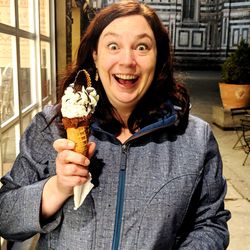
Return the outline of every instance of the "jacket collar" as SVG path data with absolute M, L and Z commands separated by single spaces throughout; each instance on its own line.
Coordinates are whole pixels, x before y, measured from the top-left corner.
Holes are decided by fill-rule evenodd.
M 157 120 L 150 124 L 142 128 L 137 132 L 133 134 L 133 136 L 129 139 L 133 139 L 152 132 L 162 128 L 167 127 L 174 126 L 172 125 L 178 124 L 178 118 L 177 111 L 181 109 L 181 107 L 173 105 L 173 104 L 168 101 L 167 102 L 167 103 L 170 108 L 170 112 L 157 119 Z M 113 137 L 114 135 L 102 129 L 98 122 L 98 120 L 91 125 L 91 128 L 95 131 L 102 132 Z
M 134 137 L 138 137 L 145 134 L 150 133 L 159 129 L 172 126 L 178 123 L 178 119 L 177 110 L 178 110 L 182 109 L 178 106 L 173 105 L 173 104 L 168 101 L 167 103 L 170 108 L 170 112 L 169 112 L 156 120 L 156 121 L 142 128 L 132 136 Z

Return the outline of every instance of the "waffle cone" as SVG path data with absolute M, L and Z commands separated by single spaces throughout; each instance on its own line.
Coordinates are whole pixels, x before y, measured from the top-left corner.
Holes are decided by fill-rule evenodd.
M 74 151 L 82 154 L 86 156 L 87 152 L 87 147 L 89 135 L 89 126 L 79 126 L 81 127 L 73 128 L 68 128 L 66 129 L 67 133 L 67 138 L 75 143 L 75 147 Z

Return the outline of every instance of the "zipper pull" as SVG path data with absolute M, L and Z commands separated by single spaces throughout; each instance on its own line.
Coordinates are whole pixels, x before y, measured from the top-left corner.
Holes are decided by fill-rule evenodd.
M 122 152 L 125 153 L 126 153 L 127 149 L 127 145 L 125 144 L 123 144 L 122 147 Z
M 123 144 L 122 147 L 121 163 L 120 169 L 121 171 L 125 171 L 126 167 L 127 157 L 127 148 L 128 148 L 126 144 Z

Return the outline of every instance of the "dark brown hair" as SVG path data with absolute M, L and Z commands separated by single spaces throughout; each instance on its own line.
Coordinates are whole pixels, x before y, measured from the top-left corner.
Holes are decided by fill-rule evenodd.
M 139 102 L 128 119 L 128 127 L 132 133 L 137 129 L 146 125 L 170 111 L 169 102 L 180 107 L 178 111 L 179 121 L 179 127 L 186 128 L 189 111 L 189 97 L 185 88 L 181 85 L 175 82 L 173 75 L 173 69 L 172 60 L 169 37 L 167 31 L 160 20 L 155 11 L 145 4 L 134 1 L 122 1 L 108 6 L 100 11 L 91 22 L 82 38 L 78 51 L 76 60 L 63 81 L 61 96 L 63 92 L 69 84 L 73 82 L 78 70 L 85 69 L 90 73 L 93 85 L 96 89 L 100 97 L 94 116 L 100 123 L 114 133 L 119 133 L 123 124 L 117 117 L 114 107 L 110 104 L 100 80 L 97 82 L 94 81 L 96 69 L 92 55 L 93 51 L 97 51 L 98 42 L 101 34 L 105 27 L 111 23 L 116 18 L 134 15 L 141 15 L 146 19 L 154 34 L 156 42 L 157 52 L 157 62 L 153 82 L 145 95 Z

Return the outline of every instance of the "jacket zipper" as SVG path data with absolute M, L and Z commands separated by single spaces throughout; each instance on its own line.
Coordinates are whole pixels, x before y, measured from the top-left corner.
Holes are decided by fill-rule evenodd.
M 157 130 L 157 129 L 165 127 L 168 127 L 176 122 L 177 116 L 176 114 L 168 118 L 168 124 L 161 123 L 159 127 L 149 129 L 148 131 L 144 131 L 140 133 L 136 134 L 127 140 L 122 146 L 122 153 L 121 164 L 119 174 L 118 190 L 117 195 L 117 201 L 115 219 L 114 231 L 112 243 L 112 250 L 118 250 L 118 249 L 120 242 L 121 234 L 122 218 L 123 214 L 124 196 L 125 188 L 126 170 L 127 152 L 127 148 L 128 142 L 133 140 L 137 138 L 150 133 Z M 97 131 L 103 132 L 113 137 L 113 134 L 107 133 L 109 132 L 104 131 L 97 126 L 94 126 L 94 129 Z
M 124 198 L 125 183 L 126 175 L 126 168 L 127 152 L 127 148 L 126 144 L 123 144 L 122 147 L 122 156 L 120 169 L 119 176 L 118 192 L 117 197 L 116 214 L 115 219 L 114 232 L 112 244 L 112 250 L 118 250 L 119 245 L 120 241 L 121 229 L 123 212 Z

